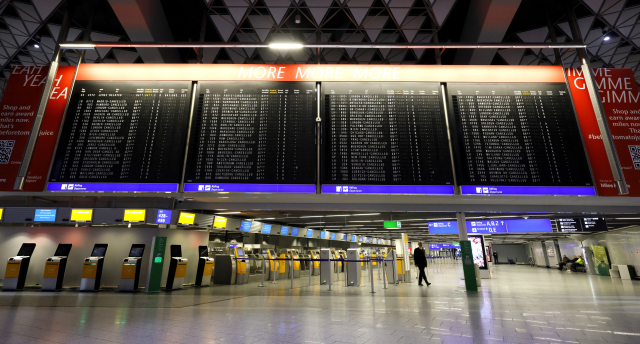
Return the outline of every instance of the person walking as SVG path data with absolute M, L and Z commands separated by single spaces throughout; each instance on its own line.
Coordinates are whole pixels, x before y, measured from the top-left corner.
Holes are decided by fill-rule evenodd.
M 424 248 L 422 242 L 418 242 L 418 247 L 414 251 L 414 262 L 416 266 L 419 270 L 419 286 L 423 286 L 422 280 L 423 278 L 428 287 L 430 284 L 426 278 L 425 269 L 427 265 L 427 261 Z
M 498 253 L 497 251 L 493 251 L 494 263 L 494 264 L 498 264 Z

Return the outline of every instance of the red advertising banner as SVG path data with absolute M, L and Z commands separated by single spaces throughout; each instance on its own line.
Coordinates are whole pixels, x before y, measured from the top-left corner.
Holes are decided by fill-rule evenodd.
M 626 182 L 629 188 L 629 196 L 640 197 L 640 93 L 632 69 L 618 69 L 600 68 L 594 70 L 596 80 L 604 109 Z M 597 188 L 599 196 L 618 196 L 596 118 L 581 69 L 567 69 L 567 75 L 573 99 Z
M 28 66 L 14 66 L 5 89 L 0 105 L 0 191 L 12 191 L 15 183 L 29 138 L 30 133 L 45 83 L 48 67 Z
M 23 189 L 25 191 L 33 191 L 38 192 L 43 191 L 45 187 L 50 164 L 53 156 L 55 147 L 65 110 L 76 68 L 73 66 L 62 66 L 58 68 L 41 125 L 39 136 L 34 149 L 32 158 Z

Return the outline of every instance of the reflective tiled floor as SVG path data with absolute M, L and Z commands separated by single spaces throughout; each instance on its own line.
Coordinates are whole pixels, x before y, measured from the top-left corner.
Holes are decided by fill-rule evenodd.
M 370 294 L 370 285 L 355 287 L 334 286 L 333 291 L 319 284 L 316 276 L 312 287 L 308 287 L 308 278 L 296 279 L 293 291 L 288 280 L 258 288 L 255 283 L 241 286 L 219 286 L 153 294 L 126 294 L 110 291 L 83 293 L 72 291 L 45 293 L 33 290 L 0 293 L 0 343 L 261 343 L 549 343 L 640 343 L 640 282 L 613 280 L 609 277 L 593 276 L 525 266 L 498 265 L 493 271 L 494 279 L 484 281 L 479 293 L 467 294 L 459 277 L 459 268 L 452 266 L 429 269 L 430 287 L 419 287 L 416 282 L 391 286 L 384 291 L 376 278 L 376 294 Z

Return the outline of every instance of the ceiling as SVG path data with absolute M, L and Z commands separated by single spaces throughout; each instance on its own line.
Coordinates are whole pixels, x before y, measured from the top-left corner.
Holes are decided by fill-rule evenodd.
M 583 37 L 572 37 L 567 22 L 565 1 L 529 0 L 492 1 L 488 0 L 185 0 L 145 0 L 149 6 L 141 7 L 137 0 L 3 0 L 0 4 L 0 91 L 4 90 L 12 65 L 46 65 L 50 62 L 67 6 L 73 9 L 68 41 L 82 40 L 124 42 L 128 41 L 269 43 L 274 42 L 362 42 L 399 43 L 460 42 L 541 42 L 563 42 L 584 40 L 595 67 L 632 68 L 640 81 L 640 27 L 638 23 L 640 0 L 579 0 L 573 5 Z M 553 49 L 511 49 L 483 51 L 483 56 L 471 56 L 469 51 L 410 49 L 306 49 L 286 51 L 248 48 L 174 49 L 153 49 L 99 48 L 85 52 L 85 63 L 148 63 L 152 62 L 203 63 L 272 63 L 487 64 L 542 65 L 557 63 Z M 562 65 L 577 67 L 575 51 L 560 51 Z M 78 51 L 63 52 L 62 65 L 76 65 L 79 59 Z

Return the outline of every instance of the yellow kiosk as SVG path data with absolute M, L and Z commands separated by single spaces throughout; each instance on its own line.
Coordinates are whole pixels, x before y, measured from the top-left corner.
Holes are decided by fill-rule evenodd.
M 123 259 L 120 284 L 119 289 L 121 291 L 137 291 L 138 287 L 143 255 L 144 254 L 145 244 L 133 244 L 127 257 Z
M 171 258 L 170 262 L 168 276 L 167 274 L 166 290 L 177 290 L 183 288 L 184 280 L 186 275 L 188 260 L 182 257 L 181 245 L 171 245 L 170 248 Z
M 288 249 L 288 258 L 293 259 L 293 277 L 295 278 L 299 278 L 300 276 L 300 264 L 299 257 L 296 251 L 294 250 Z M 291 266 L 291 263 L 289 263 L 289 266 Z
M 19 251 L 17 256 L 10 257 L 7 263 L 3 286 L 2 290 L 22 290 L 24 287 L 31 257 L 36 246 L 36 243 L 23 243 Z
M 84 259 L 82 274 L 80 289 L 82 291 L 96 291 L 100 289 L 101 277 L 108 244 L 95 244 L 90 257 Z
M 236 284 L 244 284 L 248 283 L 249 279 L 249 272 L 247 268 L 247 257 L 242 247 L 235 247 L 234 250 L 235 257 L 237 270 L 236 273 Z
M 68 256 L 72 247 L 72 244 L 68 244 L 60 243 L 55 252 L 53 257 L 47 258 L 45 265 L 44 276 L 43 274 L 42 290 L 47 291 L 57 291 L 62 289 L 63 285 L 64 276 L 66 268 Z
M 201 287 L 205 286 L 209 286 L 211 282 L 211 277 L 213 273 L 214 263 L 214 259 L 209 257 L 208 248 L 207 246 L 199 246 L 199 258 L 197 270 L 196 277 L 195 285 Z

